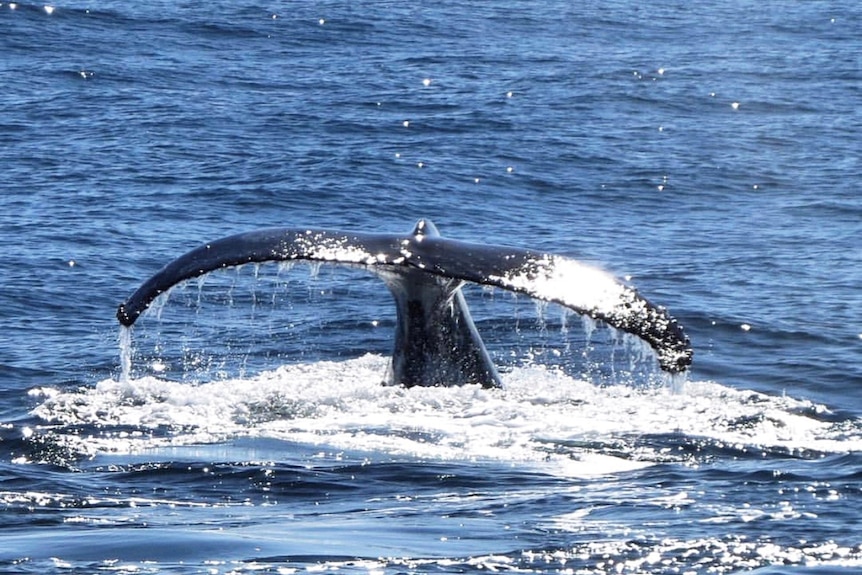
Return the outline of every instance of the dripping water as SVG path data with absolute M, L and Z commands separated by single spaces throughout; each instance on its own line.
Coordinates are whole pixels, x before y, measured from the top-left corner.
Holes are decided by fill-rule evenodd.
M 130 378 L 132 359 L 132 345 L 131 328 L 126 326 L 121 326 L 118 336 L 119 350 L 121 371 L 120 376 L 120 382 L 129 382 Z
M 685 393 L 689 377 L 689 371 L 678 373 L 665 375 L 668 381 L 667 386 L 674 395 L 681 395 Z
M 198 381 L 247 375 L 282 362 L 290 363 L 299 359 L 346 357 L 362 352 L 389 354 L 391 348 L 385 333 L 369 334 L 369 341 L 357 342 L 338 325 L 356 317 L 355 294 L 359 294 L 364 307 L 373 301 L 363 286 L 350 283 L 368 276 L 339 268 L 328 268 L 323 264 L 299 266 L 307 273 L 294 275 L 294 261 L 273 266 L 252 265 L 201 276 L 157 296 L 146 313 L 155 323 L 137 330 L 133 347 L 131 329 L 122 327 L 119 334 L 121 382 L 131 379 L 132 361 L 145 360 L 145 371 L 164 377 Z M 558 305 L 507 292 L 502 299 L 495 288 L 469 285 L 465 295 L 480 333 L 496 365 L 504 372 L 513 368 L 541 364 L 598 385 L 626 384 L 669 387 L 675 394 L 683 392 L 684 382 L 660 376 L 652 349 L 636 337 L 621 333 L 601 322 Z M 380 309 L 372 317 L 391 317 L 394 311 L 385 293 L 380 299 Z M 320 283 L 333 283 L 350 286 L 352 289 L 321 289 Z M 582 329 L 572 329 L 571 316 L 580 318 Z M 162 317 L 169 299 L 173 301 L 166 317 Z M 379 286 L 368 284 L 379 293 Z M 333 276 L 321 273 L 326 268 Z

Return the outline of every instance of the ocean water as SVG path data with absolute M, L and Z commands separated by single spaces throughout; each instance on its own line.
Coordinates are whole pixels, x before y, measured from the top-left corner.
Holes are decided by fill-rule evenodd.
M 105 2 L 0 3 L 0 242 L 0 573 L 473 573 L 490 571 L 581 574 L 857 573 L 862 567 L 862 170 L 860 165 L 862 10 L 856 2 L 524 2 Z M 476 323 L 501 371 L 503 388 L 402 388 L 381 386 L 392 341 L 394 310 L 386 288 L 370 273 L 322 265 L 260 265 L 228 270 L 180 286 L 121 338 L 115 307 L 161 266 L 205 241 L 272 225 L 407 234 L 421 217 L 433 219 L 443 235 L 472 242 L 512 245 L 567 255 L 610 271 L 671 312 L 690 335 L 696 356 L 687 381 L 666 382 L 643 346 L 578 316 L 497 290 L 465 286 Z M 132 364 L 124 377 L 121 350 Z

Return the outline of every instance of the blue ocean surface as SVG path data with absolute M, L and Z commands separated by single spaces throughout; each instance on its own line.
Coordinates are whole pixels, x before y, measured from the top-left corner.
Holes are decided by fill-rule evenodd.
M 862 6 L 851 1 L 489 2 L 130 2 L 69 0 L 50 5 L 0 2 L 0 471 L 0 574 L 179 573 L 475 573 L 488 571 L 577 574 L 851 574 L 862 570 L 862 145 Z M 172 258 L 218 237 L 271 226 L 408 234 L 419 218 L 431 218 L 445 237 L 563 254 L 609 271 L 670 312 L 683 325 L 696 353 L 687 381 L 668 381 L 640 343 L 561 308 L 491 288 L 464 286 L 476 323 L 501 374 L 503 387 L 402 388 L 383 385 L 396 317 L 391 296 L 379 279 L 358 269 L 321 265 L 249 265 L 208 275 L 175 288 L 129 331 L 119 330 L 116 306 Z

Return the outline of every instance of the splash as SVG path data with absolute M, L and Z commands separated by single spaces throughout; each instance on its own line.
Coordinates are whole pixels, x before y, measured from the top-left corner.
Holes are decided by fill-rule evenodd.
M 370 354 L 354 360 L 285 365 L 250 378 L 230 379 L 193 385 L 148 376 L 124 381 L 106 380 L 87 390 L 43 392 L 44 400 L 33 413 L 61 429 L 91 425 L 102 431 L 95 437 L 80 438 L 82 450 L 91 453 L 130 452 L 167 446 L 219 442 L 240 437 L 262 437 L 335 449 L 441 461 L 506 461 L 533 465 L 567 477 L 612 473 L 670 461 L 692 463 L 709 450 L 731 450 L 741 455 L 835 453 L 862 450 L 862 424 L 857 421 L 831 422 L 824 407 L 810 402 L 731 389 L 712 382 L 690 381 L 683 396 L 664 388 L 599 387 L 556 370 L 538 366 L 517 368 L 503 376 L 503 389 L 485 389 L 471 385 L 454 388 L 406 388 L 381 386 L 380 377 L 388 358 Z
M 735 390 L 708 381 L 686 381 L 684 376 L 652 378 L 656 371 L 650 347 L 635 337 L 607 329 L 600 323 L 584 317 L 582 330 L 571 329 L 567 308 L 517 296 L 495 297 L 493 288 L 479 287 L 479 296 L 469 299 L 478 326 L 502 370 L 503 389 L 483 390 L 474 386 L 406 389 L 381 385 L 389 358 L 377 352 L 344 361 L 326 361 L 347 349 L 354 356 L 356 331 L 389 347 L 391 326 L 377 333 L 377 316 L 365 321 L 356 317 L 392 307 L 374 279 L 352 270 L 311 266 L 305 279 L 286 266 L 251 266 L 232 270 L 229 274 L 206 274 L 179 290 L 166 321 L 152 324 L 158 335 L 145 352 L 139 338 L 146 325 L 136 324 L 134 359 L 130 329 L 120 331 L 121 373 L 118 380 L 108 379 L 88 390 L 48 391 L 34 413 L 62 429 L 93 425 L 100 432 L 84 439 L 69 433 L 65 440 L 78 443 L 81 453 L 133 452 L 173 445 L 222 442 L 244 437 L 263 437 L 336 449 L 442 461 L 475 460 L 508 461 L 553 468 L 552 473 L 573 476 L 613 473 L 669 461 L 695 463 L 711 450 L 800 454 L 845 452 L 862 448 L 862 427 L 858 421 L 832 423 L 825 407 L 808 402 Z M 353 273 L 348 285 L 360 295 L 358 303 L 316 282 Z M 160 319 L 169 294 L 162 294 L 148 312 Z M 362 290 L 359 277 L 375 283 L 374 289 Z M 286 295 L 308 297 L 300 306 Z M 189 333 L 195 320 L 202 325 L 200 333 Z M 650 365 L 651 373 L 638 372 L 638 365 Z M 315 344 L 322 346 L 322 354 L 311 351 Z M 633 373 L 641 385 L 629 384 Z

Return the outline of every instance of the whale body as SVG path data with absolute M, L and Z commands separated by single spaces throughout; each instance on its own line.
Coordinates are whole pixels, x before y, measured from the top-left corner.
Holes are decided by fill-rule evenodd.
M 132 326 L 155 298 L 180 282 L 220 269 L 252 263 L 305 260 L 366 268 L 380 277 L 393 295 L 397 314 L 393 351 L 385 382 L 393 385 L 418 386 L 457 385 L 476 382 L 487 388 L 500 386 L 500 377 L 471 318 L 461 287 L 467 282 L 497 287 L 561 305 L 643 339 L 655 352 L 660 369 L 673 375 L 688 370 L 694 354 L 682 327 L 664 308 L 653 305 L 634 290 L 601 270 L 568 257 L 512 247 L 478 244 L 443 238 L 430 220 L 422 219 L 408 235 L 379 234 L 291 228 L 266 229 L 238 234 L 207 243 L 175 259 L 142 284 L 119 308 L 116 316 L 123 326 Z

